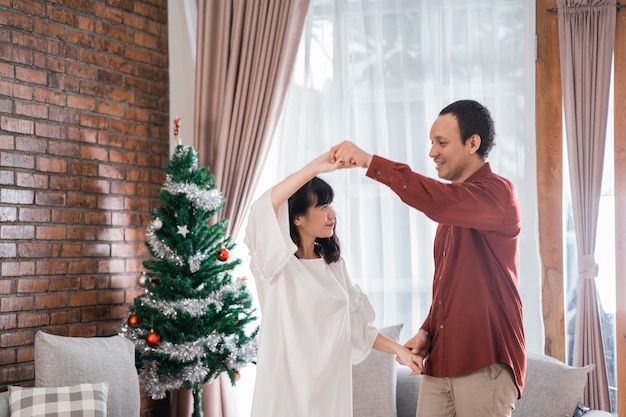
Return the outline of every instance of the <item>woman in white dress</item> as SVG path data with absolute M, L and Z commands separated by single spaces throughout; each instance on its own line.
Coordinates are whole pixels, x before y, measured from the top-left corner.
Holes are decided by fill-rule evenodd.
M 316 175 L 335 170 L 340 163 L 330 163 L 328 154 L 323 154 L 267 191 L 252 205 L 245 238 L 251 257 L 251 269 L 255 279 L 262 317 L 258 344 L 257 371 L 251 417 L 352 417 L 352 365 L 361 362 L 373 348 L 397 355 L 398 361 L 409 366 L 416 375 L 420 370 L 421 359 L 399 344 L 381 334 L 371 324 L 376 316 L 369 301 L 359 288 L 351 283 L 335 233 L 335 213 L 331 205 L 333 198 L 333 189 Z

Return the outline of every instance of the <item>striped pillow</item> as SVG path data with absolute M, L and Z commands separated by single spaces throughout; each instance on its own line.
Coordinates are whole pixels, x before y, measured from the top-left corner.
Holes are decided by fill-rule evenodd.
M 81 384 L 73 386 L 59 387 L 42 387 L 26 388 L 15 386 L 9 386 L 9 407 L 11 417 L 107 417 L 108 382 L 102 382 L 93 384 Z

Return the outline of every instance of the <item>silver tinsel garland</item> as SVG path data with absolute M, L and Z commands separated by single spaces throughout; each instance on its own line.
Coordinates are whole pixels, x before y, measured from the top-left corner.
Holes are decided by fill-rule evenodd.
M 199 317 L 205 315 L 209 305 L 214 304 L 218 313 L 223 307 L 223 300 L 226 294 L 231 293 L 235 293 L 248 290 L 244 285 L 243 280 L 239 279 L 233 283 L 225 285 L 205 298 L 198 298 L 184 299 L 176 301 L 171 301 L 155 300 L 144 296 L 138 300 L 145 305 L 160 311 L 169 318 L 176 318 L 178 311 L 186 312 L 192 317 Z
M 184 264 L 183 258 L 179 255 L 156 236 L 155 231 L 159 229 L 155 225 L 159 219 L 155 219 L 147 228 L 147 235 L 148 243 L 156 256 L 160 258 L 176 264 L 177 266 L 182 267 Z
M 195 184 L 173 182 L 170 175 L 168 173 L 162 188 L 174 195 L 182 193 L 186 194 L 187 199 L 197 208 L 212 211 L 221 208 L 223 201 L 222 193 L 216 188 L 210 189 L 202 189 Z
M 122 330 L 123 335 L 133 341 L 138 350 L 157 352 L 168 355 L 171 360 L 180 361 L 188 361 L 197 360 L 194 364 L 187 366 L 177 375 L 159 375 L 159 363 L 155 361 L 144 361 L 139 375 L 146 388 L 146 392 L 154 399 L 162 399 L 168 391 L 180 388 L 185 381 L 203 383 L 205 377 L 213 372 L 201 363 L 206 354 L 205 347 L 215 351 L 220 344 L 219 353 L 227 353 L 228 355 L 224 362 L 227 368 L 238 372 L 245 365 L 255 360 L 257 353 L 257 345 L 256 340 L 252 339 L 238 348 L 233 338 L 223 334 L 213 333 L 208 336 L 195 341 L 177 345 L 169 342 L 162 342 L 156 347 L 148 346 L 139 330 L 125 325 Z

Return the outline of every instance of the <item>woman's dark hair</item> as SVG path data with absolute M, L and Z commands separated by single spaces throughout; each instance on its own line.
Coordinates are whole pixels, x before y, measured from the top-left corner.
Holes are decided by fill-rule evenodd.
M 476 101 L 472 100 L 460 100 L 446 106 L 438 115 L 453 114 L 457 120 L 463 145 L 473 134 L 479 135 L 481 139 L 481 143 L 477 153 L 483 157 L 487 157 L 488 153 L 494 145 L 495 131 L 493 120 L 488 109 Z
M 306 214 L 309 207 L 316 207 L 332 203 L 334 196 L 334 192 L 331 186 L 319 177 L 314 177 L 306 183 L 288 199 L 290 235 L 294 243 L 300 248 L 301 242 L 301 237 L 294 223 L 295 216 Z M 315 241 L 315 253 L 323 258 L 327 264 L 338 261 L 340 257 L 340 249 L 339 240 L 334 232 L 330 238 L 317 238 Z

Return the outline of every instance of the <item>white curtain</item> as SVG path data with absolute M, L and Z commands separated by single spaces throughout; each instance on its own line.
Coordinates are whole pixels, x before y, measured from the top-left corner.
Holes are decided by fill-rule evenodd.
M 428 157 L 430 127 L 442 107 L 457 99 L 470 98 L 480 101 L 491 110 L 496 126 L 496 145 L 488 158 L 495 171 L 512 180 L 516 187 L 523 215 L 520 261 L 520 290 L 524 304 L 528 350 L 543 353 L 543 333 L 540 296 L 541 275 L 539 266 L 535 166 L 534 83 L 535 63 L 534 24 L 535 2 L 526 0 L 455 0 L 431 1 L 397 0 L 312 0 L 281 122 L 273 145 L 274 157 L 266 167 L 267 184 L 285 176 L 341 140 L 350 139 L 369 152 L 410 164 L 414 170 L 435 177 L 434 164 Z M 433 268 L 432 247 L 434 224 L 421 213 L 409 208 L 385 187 L 365 177 L 363 169 L 330 173 L 325 177 L 336 190 L 335 206 L 339 219 L 338 233 L 353 281 L 366 291 L 376 309 L 378 326 L 404 322 L 403 341 L 418 329 L 429 309 Z

